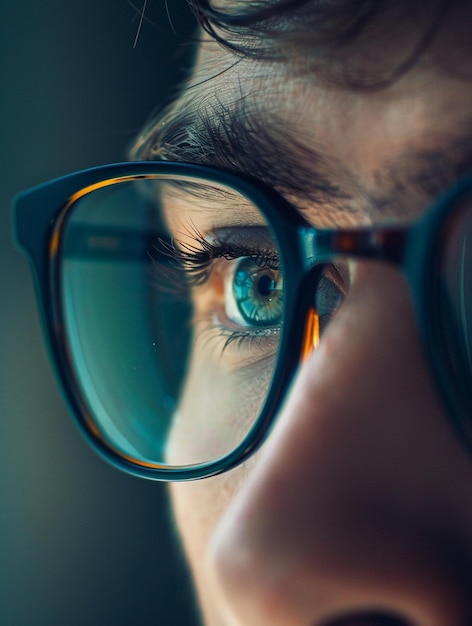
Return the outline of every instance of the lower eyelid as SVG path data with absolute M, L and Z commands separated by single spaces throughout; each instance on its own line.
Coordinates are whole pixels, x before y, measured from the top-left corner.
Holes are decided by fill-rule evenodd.
M 254 329 L 246 331 L 240 328 L 231 328 L 226 321 L 222 322 L 217 313 L 210 314 L 203 311 L 196 311 L 193 321 L 193 325 L 196 333 L 196 342 L 204 342 L 212 359 L 221 358 L 221 364 L 230 370 L 242 369 L 252 365 L 262 363 L 268 359 L 274 359 L 277 352 L 280 334 L 280 328 L 274 328 L 254 331 Z
M 267 329 L 263 333 L 255 334 L 251 331 L 247 332 L 235 331 L 229 331 L 229 329 L 223 329 L 220 339 L 224 343 L 222 347 L 226 366 L 235 369 L 242 369 L 255 364 L 260 364 L 269 359 L 275 358 L 277 353 L 280 337 L 280 329 Z

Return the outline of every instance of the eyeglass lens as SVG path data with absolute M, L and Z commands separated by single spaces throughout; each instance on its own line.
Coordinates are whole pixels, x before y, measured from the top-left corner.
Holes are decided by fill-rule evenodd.
M 263 215 L 248 199 L 232 189 L 204 181 L 170 179 L 140 179 L 106 185 L 83 196 L 72 205 L 64 226 L 60 276 L 66 343 L 74 378 L 93 427 L 107 444 L 126 457 L 152 465 L 185 466 L 208 462 L 225 456 L 244 440 L 261 410 L 273 376 L 284 313 L 283 277 L 275 238 Z

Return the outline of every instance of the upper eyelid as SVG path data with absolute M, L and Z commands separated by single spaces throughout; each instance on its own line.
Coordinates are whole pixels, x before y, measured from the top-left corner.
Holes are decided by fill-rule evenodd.
M 231 260 L 245 256 L 257 258 L 261 257 L 273 259 L 278 259 L 279 257 L 275 247 L 260 249 L 255 246 L 241 243 L 217 240 L 212 241 L 202 237 L 195 240 L 195 244 L 188 242 L 183 243 L 173 238 L 173 243 L 172 248 L 168 247 L 170 253 L 175 254 L 175 258 L 184 262 L 207 263 L 219 258 L 224 258 Z

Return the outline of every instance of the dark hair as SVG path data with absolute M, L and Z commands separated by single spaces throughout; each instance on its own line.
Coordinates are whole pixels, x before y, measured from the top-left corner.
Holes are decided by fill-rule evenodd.
M 204 30 L 235 54 L 271 60 L 293 61 L 307 73 L 316 70 L 317 76 L 353 88 L 382 88 L 393 82 L 414 65 L 433 40 L 447 15 L 457 3 L 453 0 L 431 0 L 425 5 L 424 0 L 257 0 L 253 2 L 234 1 L 235 10 L 228 11 L 214 8 L 209 0 L 188 0 Z M 404 45 L 397 58 L 371 59 L 372 67 L 366 73 L 366 57 L 358 58 L 357 65 L 350 57 L 350 44 L 375 39 L 382 41 L 383 37 L 405 37 Z M 405 35 L 405 23 L 410 25 L 410 31 Z

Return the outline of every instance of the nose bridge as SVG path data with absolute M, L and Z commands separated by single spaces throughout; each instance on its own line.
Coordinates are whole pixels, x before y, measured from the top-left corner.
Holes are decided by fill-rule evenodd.
M 252 474 L 224 518 L 213 544 L 212 565 L 229 604 L 238 612 L 239 623 L 290 626 L 329 624 L 346 615 L 354 621 L 361 615 L 395 615 L 407 626 L 465 626 L 472 623 L 470 588 L 472 573 L 467 567 L 467 556 L 459 555 L 454 545 L 472 545 L 472 537 L 459 536 L 468 532 L 463 521 L 464 484 L 472 479 L 470 466 L 440 410 L 425 373 L 404 282 L 394 269 L 361 263 L 347 299 L 327 329 L 319 346 L 302 364 L 271 435 L 261 452 Z M 306 337 L 313 332 L 307 319 Z

